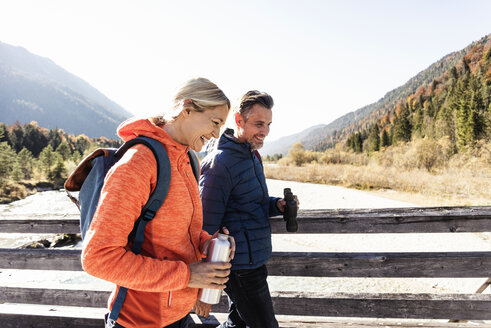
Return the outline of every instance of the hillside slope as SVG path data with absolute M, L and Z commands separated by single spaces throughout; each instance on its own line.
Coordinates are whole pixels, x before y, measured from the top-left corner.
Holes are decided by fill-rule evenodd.
M 0 42 L 0 122 L 11 124 L 17 121 L 23 123 L 34 121 L 47 128 L 60 128 L 71 134 L 85 134 L 91 137 L 115 137 L 115 129 L 119 123 L 133 115 L 105 96 L 86 82 L 55 64 L 49 59 L 35 55 L 20 47 L 16 47 Z
M 337 143 L 346 139 L 352 134 L 367 129 L 372 125 L 374 121 L 380 120 L 394 110 L 397 104 L 414 94 L 423 87 L 427 87 L 437 79 L 440 78 L 459 63 L 476 47 L 487 43 L 491 38 L 491 34 L 477 41 L 473 42 L 462 50 L 450 53 L 410 79 L 403 85 L 388 92 L 378 101 L 346 114 L 326 125 L 313 127 L 304 131 L 309 131 L 307 134 L 287 136 L 269 144 L 267 142 L 264 147 L 267 149 L 267 154 L 278 153 L 286 153 L 285 148 L 290 148 L 295 142 L 300 142 L 305 148 L 320 151 L 333 147 Z M 282 144 L 282 148 L 277 147 L 273 148 L 271 147 Z

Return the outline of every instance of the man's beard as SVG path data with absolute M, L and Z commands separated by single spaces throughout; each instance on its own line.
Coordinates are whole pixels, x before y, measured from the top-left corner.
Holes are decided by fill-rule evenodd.
M 252 150 L 258 150 L 263 147 L 264 143 L 264 142 L 265 141 L 261 142 L 256 141 L 254 135 L 248 142 Z

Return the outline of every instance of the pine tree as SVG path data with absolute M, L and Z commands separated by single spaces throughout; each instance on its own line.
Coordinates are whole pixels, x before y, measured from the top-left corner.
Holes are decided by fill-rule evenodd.
M 11 176 L 13 180 L 18 181 L 20 181 L 23 177 L 22 172 L 19 161 L 15 160 L 13 164 L 12 169 L 10 176 Z
M 53 149 L 57 149 L 60 144 L 61 144 L 62 140 L 62 139 L 59 132 L 57 128 L 54 129 L 50 129 L 48 135 L 48 140 L 49 146 L 50 144 Z
M 56 156 L 51 146 L 49 145 L 43 149 L 39 156 L 39 161 L 42 172 L 49 178 L 50 174 L 52 167 L 55 163 L 56 159 Z
M 363 150 L 363 141 L 361 133 L 357 133 L 355 134 L 354 143 L 354 151 L 358 153 L 361 153 Z
M 89 138 L 87 136 L 83 135 L 80 135 L 76 137 L 75 144 L 74 143 L 75 150 L 76 150 L 81 154 L 79 155 L 83 155 L 86 150 L 91 146 L 91 142 Z
M 9 143 L 7 127 L 5 124 L 1 123 L 0 124 L 0 142 L 5 142 Z
M 432 119 L 434 118 L 436 113 L 435 106 L 433 100 L 433 98 L 431 98 L 428 102 L 427 107 L 425 107 L 424 114 L 425 116 L 430 118 Z
M 470 105 L 466 94 L 462 93 L 462 95 L 459 101 L 457 109 L 457 134 L 456 132 L 457 140 L 457 146 L 460 152 L 462 151 L 472 142 L 471 137 L 473 128 L 471 125 L 472 121 L 470 113 Z
M 412 130 L 412 126 L 410 120 L 410 114 L 409 110 L 407 106 L 403 106 L 401 112 L 396 118 L 394 125 L 393 139 L 393 143 L 396 143 L 400 141 L 407 142 L 411 140 Z
M 48 140 L 46 136 L 43 132 L 34 121 L 30 123 L 26 124 L 23 127 L 24 136 L 25 136 L 23 143 L 23 147 L 31 151 L 34 157 L 38 157 L 41 152 L 48 144 Z
M 64 180 L 66 173 L 66 168 L 62 159 L 61 156 L 56 156 L 54 168 L 49 172 L 48 177 L 51 181 L 57 181 Z
M 369 151 L 371 152 L 380 150 L 380 137 L 378 125 L 376 122 L 372 127 L 368 138 L 369 142 Z
M 9 133 L 9 136 L 10 144 L 12 148 L 16 153 L 20 151 L 23 147 L 24 137 L 24 132 L 22 127 L 19 122 L 16 122 Z
M 34 157 L 32 153 L 26 148 L 24 148 L 17 154 L 16 165 L 19 172 L 20 179 L 29 179 L 32 177 L 33 173 L 34 161 Z
M 353 139 L 353 135 L 351 135 L 347 138 L 346 145 L 349 149 L 350 149 L 354 151 Z
M 64 161 L 68 160 L 70 158 L 71 154 L 70 149 L 67 143 L 62 141 L 56 149 L 56 152 L 61 156 Z
M 382 133 L 381 146 L 382 147 L 386 147 L 390 146 L 390 139 L 388 134 L 386 130 L 384 129 Z
M 426 136 L 425 135 L 423 128 L 424 115 L 423 114 L 421 108 L 417 108 L 413 116 L 413 133 L 417 136 L 422 137 Z
M 4 181 L 4 179 L 9 177 L 12 170 L 12 168 L 16 155 L 15 151 L 6 143 L 8 142 L 0 142 L 0 185 L 3 185 Z
M 472 129 L 470 133 L 471 142 L 477 141 L 483 137 L 486 129 L 485 124 L 485 112 L 483 106 L 482 99 L 479 93 L 479 89 L 476 89 L 472 94 L 470 102 L 470 112 L 469 121 L 470 119 L 469 125 Z
M 450 81 L 452 84 L 455 83 L 458 78 L 457 68 L 454 65 L 449 71 L 449 77 Z

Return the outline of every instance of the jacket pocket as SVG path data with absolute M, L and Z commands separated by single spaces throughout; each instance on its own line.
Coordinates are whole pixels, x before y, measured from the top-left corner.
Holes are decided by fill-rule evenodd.
M 253 264 L 252 258 L 252 254 L 250 240 L 249 241 L 248 231 L 246 230 L 244 230 L 244 232 L 246 240 L 248 250 L 249 258 L 249 264 Z

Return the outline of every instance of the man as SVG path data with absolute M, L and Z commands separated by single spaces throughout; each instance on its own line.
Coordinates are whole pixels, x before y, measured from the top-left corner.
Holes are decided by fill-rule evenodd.
M 261 160 L 257 150 L 263 146 L 264 140 L 269 133 L 272 116 L 273 98 L 266 93 L 254 90 L 248 92 L 243 96 L 234 116 L 237 130 L 227 129 L 219 140 L 217 149 L 205 157 L 201 166 L 200 188 L 203 205 L 203 214 L 204 230 L 215 232 L 225 225 L 236 240 L 236 252 L 232 264 L 231 272 L 225 290 L 229 299 L 229 319 L 219 327 L 225 327 L 278 328 L 267 282 L 266 264 L 272 252 L 271 235 L 269 217 L 281 214 L 284 210 L 285 200 L 275 197 L 269 197 Z

